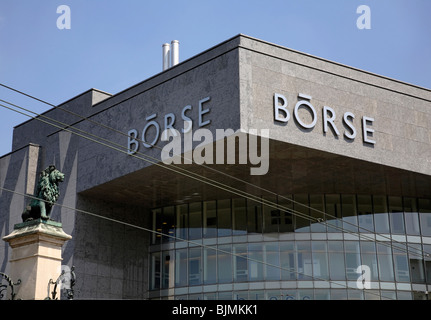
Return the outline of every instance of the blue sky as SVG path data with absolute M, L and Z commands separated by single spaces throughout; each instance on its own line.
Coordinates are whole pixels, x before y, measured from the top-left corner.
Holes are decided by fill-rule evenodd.
M 0 82 L 57 105 L 91 88 L 95 88 L 114 94 L 119 92 L 160 72 L 162 68 L 161 52 L 163 43 L 176 39 L 180 41 L 180 62 L 240 33 L 351 66 L 431 89 L 431 0 L 254 0 L 199 0 L 164 1 L 130 0 L 117 1 L 99 0 L 1 0 L 0 5 Z M 11 151 L 12 132 L 14 126 L 27 120 L 24 116 L 0 107 L 0 156 Z M 50 107 L 0 87 L 0 98 L 41 113 Z M 371 16 L 371 29 L 358 29 L 356 23 L 360 15 L 356 11 L 359 5 L 369 5 Z M 57 20 L 60 16 L 56 8 L 61 5 L 68 5 L 71 11 L 71 29 L 57 29 Z

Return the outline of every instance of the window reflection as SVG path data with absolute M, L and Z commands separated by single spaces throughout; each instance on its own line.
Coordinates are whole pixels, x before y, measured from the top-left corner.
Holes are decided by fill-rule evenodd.
M 397 243 L 396 247 L 393 248 L 393 256 L 395 271 L 395 275 L 396 281 L 403 282 L 409 282 L 410 280 L 409 265 L 407 256 L 406 251 L 406 246 Z
M 341 232 L 342 227 L 341 218 L 341 202 L 340 195 L 326 195 L 325 198 L 325 212 L 327 213 L 328 217 L 328 232 Z
M 358 232 L 357 209 L 356 200 L 356 196 L 354 195 L 342 195 L 341 198 L 341 205 L 342 203 L 341 210 L 342 210 L 343 230 L 351 231 L 354 232 Z
M 375 228 L 375 232 L 378 233 L 389 233 L 389 221 L 387 204 L 386 197 L 384 196 L 373 196 L 374 212 Z
M 358 195 L 357 197 L 358 215 L 359 230 L 360 232 L 369 233 L 373 233 L 374 231 L 374 215 L 372 215 L 373 211 L 372 199 L 371 195 Z
M 235 244 L 233 246 L 234 260 L 233 258 L 234 266 L 234 281 L 237 282 L 247 281 L 248 277 L 247 256 L 247 245 L 245 244 Z
M 304 195 L 300 194 L 301 195 L 294 195 L 294 202 L 293 206 L 295 214 L 295 222 L 296 220 L 295 231 L 298 232 L 310 232 L 310 217 L 309 219 L 310 214 L 308 205 L 309 203 L 308 199 L 308 195 Z
M 425 199 L 362 195 L 317 194 L 305 195 L 266 197 L 262 201 L 270 201 L 271 205 L 263 204 L 257 201 L 242 198 L 204 201 L 152 209 L 152 229 L 158 233 L 152 234 L 152 244 L 162 243 L 175 241 L 175 237 L 188 240 L 253 234 L 272 233 L 305 232 L 359 232 L 370 233 L 395 234 L 423 236 L 431 236 L 431 200 Z
M 381 281 L 394 281 L 394 272 L 392 260 L 392 251 L 391 247 L 386 244 L 378 243 L 377 244 L 378 261 L 379 273 L 379 277 Z
M 193 286 L 194 285 L 198 285 L 202 284 L 202 279 L 201 252 L 201 248 L 199 247 L 197 248 L 189 248 L 188 268 L 189 272 L 188 273 L 189 285 Z
M 268 242 L 270 243 L 265 243 L 263 247 L 264 251 L 264 255 L 266 264 L 264 267 L 264 280 L 280 280 L 280 268 L 277 266 L 280 266 L 279 251 L 279 242 Z
M 405 234 L 404 220 L 403 207 L 402 202 L 402 198 L 400 197 L 389 197 L 389 205 L 391 232 L 391 233 L 396 234 Z
M 217 262 L 218 282 L 221 283 L 231 283 L 233 274 L 232 269 L 232 250 L 231 245 L 221 245 L 218 247 L 219 251 L 217 253 L 218 257 Z
M 278 204 L 278 207 L 264 205 L 257 201 L 241 198 L 205 201 L 153 209 L 151 213 L 153 230 L 158 232 L 151 235 L 151 243 L 155 246 L 149 260 L 150 289 L 155 290 L 203 285 L 273 281 L 325 280 L 330 281 L 356 281 L 360 275 L 356 272 L 359 265 L 369 266 L 371 273 L 371 281 L 380 281 L 394 283 L 431 284 L 431 257 L 419 253 L 431 251 L 431 245 L 416 243 L 402 244 L 386 240 L 381 242 L 365 241 L 342 240 L 341 231 L 358 232 L 373 233 L 408 235 L 420 240 L 420 236 L 431 236 L 431 200 L 391 196 L 302 194 L 304 195 L 269 197 L 264 199 Z M 340 298 L 340 290 L 315 289 L 310 296 Z M 379 293 L 383 299 L 390 299 L 395 296 L 409 298 L 411 293 L 401 293 L 395 289 Z M 211 246 L 200 247 L 180 241 L 169 243 L 176 240 L 171 235 L 183 239 L 202 240 Z M 290 290 L 294 295 L 287 295 L 280 290 L 279 297 L 293 297 L 297 299 L 307 297 L 308 291 Z M 375 298 L 348 289 L 344 292 L 352 299 Z M 272 297 L 275 292 L 256 290 L 259 298 Z M 324 232 L 336 232 L 339 236 L 321 240 Z M 249 235 L 272 233 L 264 242 L 259 242 L 259 237 Z M 320 233 L 312 240 L 298 240 L 307 238 L 306 232 Z M 234 293 L 239 297 L 250 297 L 251 291 Z M 296 232 L 302 232 L 294 237 L 281 237 L 281 235 Z M 320 221 L 325 223 L 311 223 L 306 217 Z M 303 217 L 297 217 L 292 213 L 301 213 Z M 209 292 L 205 297 L 214 297 Z
M 294 249 L 294 243 L 293 241 L 291 242 L 284 242 L 280 243 L 280 260 L 282 269 L 281 272 L 281 279 L 284 280 L 295 280 L 296 278 L 296 252 Z
M 431 199 L 419 199 L 419 206 L 420 220 L 422 236 L 431 236 Z
M 344 250 L 343 241 L 329 241 L 328 244 L 329 263 L 330 277 L 331 280 L 346 280 L 346 272 L 344 254 Z
M 240 198 L 236 199 L 233 199 L 232 204 L 233 202 L 232 215 L 233 213 L 233 218 L 232 229 L 233 235 L 243 235 L 247 234 L 247 214 L 246 199 Z
M 371 272 L 370 276 L 370 280 L 373 281 L 378 281 L 379 277 L 378 276 L 378 265 L 376 253 L 376 244 L 373 242 L 365 241 L 361 241 L 360 245 L 361 247 L 361 263 L 369 267 Z
M 345 250 L 346 272 L 346 276 L 348 280 L 357 280 L 358 278 L 358 274 L 355 270 L 363 263 L 361 263 L 359 247 L 359 242 L 357 241 L 346 241 L 345 244 Z
M 313 276 L 319 279 L 329 279 L 328 256 L 327 244 L 326 241 L 313 241 L 312 244 L 313 269 Z
M 417 202 L 415 198 L 404 198 L 404 209 L 405 219 L 406 229 L 406 233 L 410 235 L 419 235 L 420 233 L 419 220 L 419 215 L 417 207 Z

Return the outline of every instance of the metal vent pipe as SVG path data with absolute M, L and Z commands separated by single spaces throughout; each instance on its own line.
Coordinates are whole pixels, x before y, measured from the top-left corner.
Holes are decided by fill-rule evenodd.
M 171 42 L 171 67 L 177 65 L 179 62 L 179 42 L 178 40 L 174 40 L 172 41 Z
M 162 59 L 163 63 L 163 71 L 167 70 L 170 66 L 170 44 L 168 43 L 166 43 L 162 45 L 163 51 L 163 55 Z

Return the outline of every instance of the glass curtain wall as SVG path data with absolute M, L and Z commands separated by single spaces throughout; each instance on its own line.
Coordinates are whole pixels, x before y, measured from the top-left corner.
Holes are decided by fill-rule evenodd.
M 379 290 L 377 295 L 366 296 L 350 289 L 345 292 L 348 297 L 362 299 L 372 298 L 409 297 L 406 293 L 396 291 L 397 283 L 431 285 L 431 251 L 431 241 L 422 239 L 431 236 L 431 199 L 425 199 L 364 195 L 314 194 L 302 194 L 273 197 L 264 199 L 276 205 L 270 206 L 261 202 L 240 198 L 206 201 L 152 209 L 152 227 L 157 232 L 151 235 L 150 274 L 150 290 L 157 290 L 238 283 L 258 283 L 288 281 L 320 281 L 324 283 L 334 281 L 356 281 L 360 275 L 357 268 L 362 265 L 369 267 L 369 281 L 388 283 L 387 287 L 394 290 Z M 260 290 L 240 292 L 236 296 L 282 297 L 324 297 L 333 299 L 340 295 L 340 291 L 321 288 L 311 292 L 299 291 L 287 294 L 281 292 L 274 296 L 274 292 Z M 348 238 L 347 235 L 354 236 L 358 231 L 384 241 L 372 241 L 367 238 Z M 414 243 L 406 243 L 407 237 L 415 239 Z M 174 242 L 178 244 L 176 248 L 165 246 Z M 218 292 L 211 297 L 219 298 L 222 293 Z M 198 239 L 203 246 L 195 244 Z M 307 234 L 317 234 L 312 237 Z

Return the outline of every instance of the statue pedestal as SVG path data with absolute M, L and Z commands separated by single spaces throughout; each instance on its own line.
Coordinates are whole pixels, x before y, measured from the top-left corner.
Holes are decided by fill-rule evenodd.
M 31 300 L 41 300 L 51 296 L 48 291 L 50 279 L 56 281 L 61 274 L 62 248 L 64 243 L 72 238 L 63 231 L 61 223 L 48 220 L 37 219 L 27 222 L 16 224 L 12 233 L 2 238 L 10 244 L 12 250 L 9 275 L 15 282 L 21 279 L 21 284 L 15 287 L 16 299 Z

